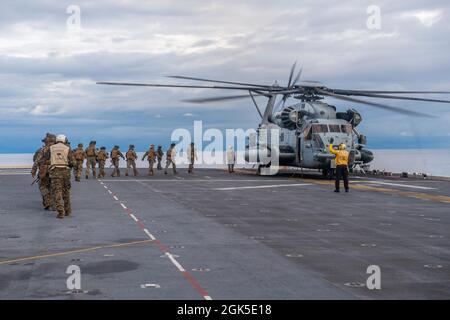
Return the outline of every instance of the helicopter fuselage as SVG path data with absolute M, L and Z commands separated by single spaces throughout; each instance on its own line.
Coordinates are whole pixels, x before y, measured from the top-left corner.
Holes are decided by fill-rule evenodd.
M 359 134 L 355 128 L 361 121 L 361 116 L 357 111 L 350 109 L 346 112 L 337 112 L 334 106 L 318 101 L 307 101 L 284 107 L 278 111 L 273 112 L 266 123 L 260 123 L 258 133 L 274 129 L 278 130 L 279 138 L 278 165 L 283 166 L 290 166 L 314 169 L 322 169 L 325 173 L 334 167 L 334 155 L 329 152 L 329 145 L 332 144 L 336 146 L 342 143 L 346 145 L 350 155 L 350 166 L 369 163 L 373 158 L 373 154 L 365 148 L 365 137 Z M 246 152 L 246 160 L 255 159 L 251 157 L 262 146 L 249 146 Z M 268 166 L 272 164 L 258 158 L 258 164 L 262 166 Z M 270 143 L 262 147 L 269 149 L 268 152 L 273 152 Z

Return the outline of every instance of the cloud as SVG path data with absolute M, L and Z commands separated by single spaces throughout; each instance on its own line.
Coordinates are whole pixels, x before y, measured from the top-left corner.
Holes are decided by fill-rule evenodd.
M 450 61 L 447 54 L 450 48 L 448 40 L 450 3 L 443 0 L 428 3 L 416 0 L 406 2 L 378 1 L 382 19 L 381 30 L 368 30 L 366 9 L 373 1 L 348 1 L 340 2 L 304 0 L 300 9 L 297 0 L 270 1 L 266 0 L 231 1 L 140 1 L 104 0 L 80 3 L 82 29 L 76 33 L 67 30 L 67 2 L 46 0 L 38 1 L 4 0 L 0 14 L 0 124 L 10 130 L 23 130 L 24 125 L 30 124 L 28 140 L 34 139 L 38 131 L 44 133 L 56 122 L 76 136 L 95 134 L 106 136 L 116 131 L 114 138 L 134 139 L 136 132 L 128 128 L 138 127 L 150 137 L 163 133 L 170 136 L 170 129 L 192 125 L 192 115 L 220 128 L 255 128 L 260 120 L 250 98 L 216 104 L 197 105 L 180 102 L 184 99 L 227 94 L 220 91 L 100 86 L 95 81 L 124 81 L 162 83 L 186 83 L 186 81 L 165 78 L 168 74 L 271 84 L 276 80 L 281 84 L 286 84 L 291 64 L 296 60 L 303 66 L 302 80 L 318 80 L 331 88 L 422 90 L 450 90 Z M 364 119 L 359 129 L 370 138 L 375 137 L 391 140 L 404 132 L 430 137 L 447 132 L 450 110 L 442 106 L 413 102 L 383 101 L 390 104 L 439 115 L 439 119 L 418 121 L 369 107 L 327 99 L 341 111 L 353 106 L 361 111 Z M 259 96 L 258 103 L 263 107 L 267 101 Z M 124 126 L 120 132 L 114 129 Z
M 416 135 L 412 132 L 404 131 L 403 131 L 401 133 L 400 131 L 400 136 L 407 137 L 412 137 Z
M 418 20 L 421 24 L 427 27 L 432 27 L 432 26 L 440 21 L 443 15 L 443 11 L 439 9 L 435 9 L 437 10 L 419 10 L 409 11 L 402 14 L 403 19 L 404 18 L 414 18 Z
M 63 111 L 59 108 L 51 106 L 37 105 L 30 111 L 30 114 L 36 116 L 41 116 L 58 115 L 62 113 Z

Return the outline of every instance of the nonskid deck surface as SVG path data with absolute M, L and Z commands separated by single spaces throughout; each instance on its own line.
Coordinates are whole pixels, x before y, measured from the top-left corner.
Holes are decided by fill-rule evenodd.
M 247 170 L 229 174 L 224 170 L 200 169 L 190 176 L 182 168 L 178 176 L 159 172 L 150 178 L 140 169 L 141 176 L 83 180 L 79 183 L 73 182 L 72 195 L 73 216 L 64 220 L 55 219 L 55 213 L 42 210 L 38 188 L 29 186 L 32 180 L 26 169 L 1 169 L 0 177 L 0 299 L 308 299 L 370 299 L 425 298 L 449 299 L 450 292 L 450 181 L 364 177 L 352 178 L 350 193 L 333 194 L 333 182 L 314 175 L 294 175 L 286 173 L 273 177 L 257 176 Z M 381 270 L 381 290 L 370 290 L 366 287 L 367 267 L 377 265 Z M 71 265 L 77 265 L 81 271 L 81 290 L 68 290 L 66 269 Z

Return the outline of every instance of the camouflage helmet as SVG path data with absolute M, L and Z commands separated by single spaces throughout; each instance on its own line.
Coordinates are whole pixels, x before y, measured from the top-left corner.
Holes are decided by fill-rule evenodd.
M 45 142 L 47 142 L 50 136 L 54 135 L 50 133 L 46 133 L 46 136 L 40 141 Z
M 56 135 L 52 134 L 49 133 L 46 138 L 45 141 L 45 143 L 49 144 L 54 143 L 52 144 L 56 143 Z

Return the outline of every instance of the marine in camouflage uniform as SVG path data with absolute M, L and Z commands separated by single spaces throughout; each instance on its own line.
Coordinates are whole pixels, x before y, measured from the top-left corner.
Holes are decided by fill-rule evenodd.
M 138 172 L 136 168 L 136 159 L 138 158 L 136 153 L 134 149 L 134 145 L 130 145 L 129 148 L 129 149 L 126 154 L 127 168 L 126 166 L 125 176 L 128 176 L 128 169 L 132 168 L 133 170 L 134 176 L 138 176 Z
M 191 142 L 191 143 L 187 150 L 188 157 L 189 163 L 188 173 L 193 174 L 194 172 L 194 164 L 196 160 L 198 160 L 197 152 L 194 142 Z
M 161 166 L 162 160 L 164 153 L 162 149 L 162 147 L 163 146 L 159 145 L 156 152 L 157 160 L 157 170 L 162 170 L 162 164 Z
M 35 178 L 38 171 L 39 183 L 39 189 L 42 196 L 42 200 L 43 206 L 45 210 L 50 210 L 53 204 L 50 181 L 49 172 L 49 166 L 50 164 L 47 156 L 49 152 L 50 146 L 55 143 L 56 136 L 52 134 L 47 133 L 46 137 L 41 141 L 44 142 L 44 146 L 39 149 L 36 153 L 34 157 L 34 163 L 31 172 L 32 177 Z
M 106 161 L 109 157 L 108 152 L 107 154 L 106 149 L 103 145 L 97 155 L 99 167 L 99 178 L 105 177 L 105 167 Z
M 149 163 L 149 168 L 148 175 L 154 175 L 153 167 L 157 156 L 156 152 L 154 148 L 154 144 L 150 144 L 150 149 L 143 155 L 142 160 L 143 162 L 146 157 Z
M 89 177 L 90 171 L 92 170 L 94 180 L 96 177 L 96 168 L 97 158 L 96 141 L 91 141 L 85 151 L 86 155 L 86 179 L 90 178 Z
M 83 169 L 83 163 L 86 158 L 86 154 L 83 148 L 83 144 L 79 142 L 78 147 L 78 148 L 73 151 L 73 155 L 76 163 L 74 167 L 75 181 L 80 181 Z
M 70 200 L 71 178 L 71 169 L 75 164 L 75 160 L 69 147 L 63 141 L 64 136 L 58 136 L 56 144 L 52 145 L 48 154 L 50 161 L 49 175 L 51 180 L 51 190 L 56 209 L 58 214 L 57 218 L 64 218 L 64 216 L 68 216 L 72 213 Z
M 177 174 L 175 160 L 176 151 L 175 147 L 175 143 L 172 143 L 169 149 L 167 150 L 166 155 L 166 164 L 164 173 L 167 174 L 167 169 L 168 169 L 170 165 L 172 165 L 174 174 Z
M 114 168 L 113 169 L 112 177 L 119 176 L 120 176 L 120 172 L 119 168 L 120 162 L 120 157 L 125 160 L 125 158 L 121 152 L 119 148 L 120 147 L 116 145 L 111 151 L 111 162 Z

